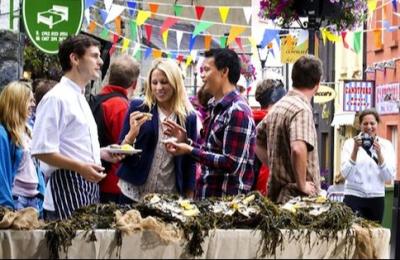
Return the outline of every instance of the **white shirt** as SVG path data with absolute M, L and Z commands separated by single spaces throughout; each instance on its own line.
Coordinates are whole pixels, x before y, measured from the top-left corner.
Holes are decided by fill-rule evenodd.
M 85 98 L 83 89 L 67 77 L 62 77 L 61 81 L 52 89 L 46 94 L 39 104 L 36 111 L 36 120 L 34 124 L 31 155 L 51 153 L 59 153 L 72 159 L 89 163 L 95 163 L 101 165 L 100 154 L 100 147 L 98 139 L 97 127 L 89 105 Z M 45 208 L 51 210 L 52 202 L 46 208 L 48 196 L 45 196 Z M 46 186 L 46 194 L 48 194 L 49 185 Z
M 394 148 L 390 141 L 380 137 L 378 137 L 378 141 L 381 147 L 381 151 L 384 158 L 384 163 L 379 166 L 367 153 L 361 146 L 357 154 L 356 163 L 350 159 L 354 144 L 353 138 L 346 140 L 343 147 L 341 157 L 341 173 L 346 180 L 344 193 L 347 195 L 351 195 L 364 198 L 380 197 L 384 197 L 385 193 L 385 181 L 389 181 L 394 179 L 396 172 L 396 160 Z M 370 152 L 377 158 L 376 152 L 372 146 Z

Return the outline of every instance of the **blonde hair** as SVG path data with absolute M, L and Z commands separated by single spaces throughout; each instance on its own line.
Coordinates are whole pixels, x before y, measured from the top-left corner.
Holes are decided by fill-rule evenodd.
M 24 83 L 17 81 L 13 81 L 6 86 L 0 94 L 0 122 L 7 130 L 10 133 L 12 141 L 18 146 L 23 146 L 23 137 L 24 133 L 29 133 L 26 126 L 26 122 L 28 118 L 28 111 L 27 107 L 31 97 L 32 92 L 28 85 Z
M 167 78 L 170 85 L 173 89 L 172 104 L 173 111 L 177 116 L 180 122 L 184 127 L 186 118 L 190 112 L 194 111 L 193 107 L 188 99 L 183 79 L 183 75 L 181 71 L 176 62 L 166 59 L 160 59 L 155 59 L 152 64 L 151 68 L 149 72 L 146 86 L 144 96 L 144 104 L 151 108 L 156 105 L 156 101 L 155 97 L 152 92 L 151 88 L 152 74 L 155 69 L 159 70 L 163 72 Z

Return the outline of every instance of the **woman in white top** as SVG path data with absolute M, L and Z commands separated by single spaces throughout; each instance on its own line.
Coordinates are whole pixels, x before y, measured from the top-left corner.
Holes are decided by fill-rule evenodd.
M 378 113 L 373 109 L 366 109 L 360 113 L 359 119 L 361 131 L 359 135 L 345 141 L 342 152 L 341 163 L 341 171 L 343 176 L 346 180 L 345 185 L 345 192 L 344 203 L 351 207 L 354 212 L 362 217 L 373 221 L 382 222 L 384 209 L 385 182 L 393 180 L 396 172 L 396 161 L 394 148 L 391 142 L 377 135 L 378 124 L 380 120 Z

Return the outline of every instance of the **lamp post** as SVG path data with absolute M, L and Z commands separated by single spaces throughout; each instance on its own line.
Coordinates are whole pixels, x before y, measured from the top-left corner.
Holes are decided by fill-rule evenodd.
M 269 49 L 265 45 L 263 49 L 260 44 L 255 47 L 257 47 L 257 51 L 259 59 L 260 60 L 262 73 L 261 74 L 263 80 L 265 77 L 264 73 L 265 71 L 265 66 L 269 53 Z

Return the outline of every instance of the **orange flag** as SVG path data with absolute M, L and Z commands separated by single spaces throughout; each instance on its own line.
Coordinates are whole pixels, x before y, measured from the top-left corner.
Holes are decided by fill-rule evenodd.
M 159 6 L 159 4 L 151 3 L 149 3 L 149 8 L 152 14 L 151 15 L 151 16 L 153 19 L 158 10 Z
M 152 53 L 154 58 L 161 58 L 162 54 L 162 51 L 158 49 L 153 48 Z
M 204 48 L 207 50 L 209 50 L 211 46 L 211 44 L 212 36 L 210 35 L 205 35 L 204 38 Z
M 91 33 L 93 33 L 96 27 L 96 23 L 92 20 L 89 25 L 88 27 L 88 31 Z
M 121 25 L 121 17 L 119 16 L 117 16 L 114 21 L 115 25 L 115 30 L 118 35 L 121 35 L 122 34 Z
M 383 48 L 382 47 L 382 33 L 381 29 L 375 29 L 374 31 L 373 29 L 374 40 L 374 44 L 377 49 Z

